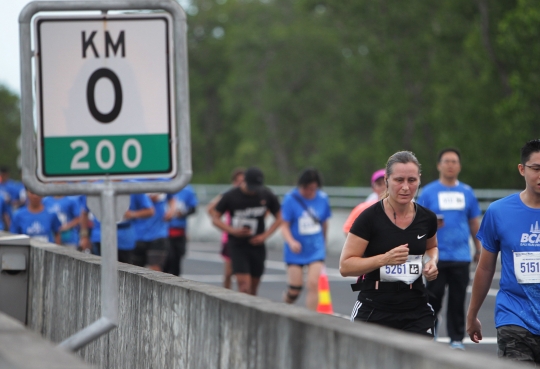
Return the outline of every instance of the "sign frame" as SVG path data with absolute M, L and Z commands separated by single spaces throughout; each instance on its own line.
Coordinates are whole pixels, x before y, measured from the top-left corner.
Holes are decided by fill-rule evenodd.
M 177 169 L 177 161 L 176 146 L 171 144 L 176 130 L 175 120 L 174 99 L 174 46 L 172 31 L 172 19 L 167 13 L 119 14 L 111 15 L 104 13 L 100 15 L 72 15 L 68 16 L 60 15 L 39 15 L 33 18 L 34 25 L 35 69 L 36 86 L 35 91 L 36 100 L 37 140 L 37 176 L 41 182 L 100 180 L 107 176 L 114 179 L 138 178 L 142 176 L 149 178 L 173 177 Z M 49 114 L 45 114 L 45 110 L 49 111 L 54 110 L 58 111 L 60 102 L 64 111 L 67 102 L 48 95 L 54 96 L 55 91 L 50 91 L 52 83 L 50 75 L 45 78 L 44 68 L 57 65 L 58 60 L 65 59 L 65 53 L 52 52 L 43 45 L 50 44 L 51 36 L 47 37 L 45 27 L 58 27 L 58 25 L 73 28 L 75 24 L 83 23 L 98 30 L 104 28 L 103 24 L 106 22 L 108 28 L 115 24 L 125 24 L 133 30 L 136 22 L 138 26 L 152 22 L 156 25 L 158 21 L 163 21 L 165 31 L 163 35 L 165 40 L 163 54 L 146 52 L 145 55 L 158 54 L 165 62 L 165 68 L 152 70 L 154 74 L 165 75 L 166 86 L 159 91 L 166 94 L 166 101 L 158 112 L 154 111 L 148 115 L 157 116 L 166 109 L 167 131 L 167 137 L 152 135 L 133 135 L 126 126 L 119 135 L 118 130 L 113 128 L 115 133 L 111 135 L 103 135 L 103 131 L 110 131 L 116 118 L 99 124 L 97 118 L 90 119 L 95 128 L 89 129 L 80 137 L 72 137 L 60 136 L 56 137 L 46 136 L 47 131 L 54 131 L 58 134 L 58 121 L 63 119 L 53 119 Z M 129 60 L 124 57 L 116 57 L 116 49 L 111 50 L 114 54 L 112 59 L 104 55 L 101 49 L 101 58 L 93 42 L 100 42 L 99 37 L 92 37 L 91 48 L 87 49 L 88 55 L 80 56 L 87 64 L 82 63 L 81 67 L 88 68 L 88 64 L 97 60 L 95 70 L 107 63 L 100 63 L 101 60 Z M 128 154 L 118 147 L 115 149 L 111 142 L 124 140 L 124 148 L 131 148 L 132 153 L 139 154 L 139 161 L 143 168 L 137 171 L 122 165 L 128 158 Z M 118 78 L 116 73 L 122 73 L 122 68 L 117 67 L 107 71 L 115 78 L 107 78 L 114 84 L 115 92 L 119 89 L 121 96 L 131 95 L 139 96 L 147 90 L 143 88 L 134 94 L 127 88 L 122 88 L 121 81 L 129 80 L 129 78 Z M 154 146 L 161 147 L 165 146 L 168 153 L 163 161 L 163 155 L 157 160 L 147 154 L 157 150 L 144 150 L 139 142 L 140 138 L 144 141 L 156 142 Z M 93 94 L 91 95 L 93 106 L 88 101 L 88 106 L 73 108 L 72 113 L 86 109 L 88 118 L 97 113 L 102 120 L 103 114 L 97 110 Z M 104 152 L 114 159 L 109 170 L 100 168 L 100 164 L 105 164 L 95 159 L 99 159 Z M 117 115 L 129 108 L 138 108 L 140 104 L 132 104 L 127 107 L 120 106 L 126 104 L 125 99 L 117 108 L 116 103 L 120 100 L 115 95 L 115 105 L 112 111 L 117 110 Z M 89 169 L 77 169 L 71 168 L 68 172 L 65 167 L 68 162 L 79 164 L 85 164 Z M 127 46 L 127 50 L 133 50 L 133 44 L 136 46 L 142 44 L 132 40 Z M 52 170 L 53 166 L 59 167 L 57 158 L 62 158 L 62 170 Z M 155 125 L 145 121 L 142 127 L 154 130 Z M 154 101 L 150 104 L 146 100 L 146 108 L 155 106 Z M 61 83 L 60 86 L 71 87 L 76 83 L 69 84 Z M 95 95 L 95 86 L 98 80 L 94 78 L 93 83 Z M 67 158 L 63 153 L 69 152 L 72 156 Z M 65 46 L 58 41 L 51 44 Z M 131 120 L 139 115 L 131 113 Z M 161 168 L 156 167 L 154 163 L 161 163 Z M 73 146 L 65 147 L 70 140 Z M 68 49 L 73 57 L 74 49 Z M 125 42 L 123 45 L 122 51 L 126 51 Z M 126 64 L 132 66 L 135 64 L 131 61 Z M 44 103 L 45 99 L 49 101 L 46 107 Z M 130 119 L 123 118 L 124 124 Z M 67 126 L 63 129 L 74 131 Z M 124 42 L 124 35 L 122 30 L 122 42 Z M 139 72 L 138 76 L 147 77 Z M 110 39 L 114 48 L 114 39 Z M 79 81 L 79 90 L 83 90 Z M 72 71 L 81 72 L 77 68 Z M 48 92 L 43 92 L 47 86 Z M 160 143 L 156 144 L 158 136 Z M 63 30 L 64 34 L 71 34 Z M 134 60 L 139 60 L 140 55 Z M 50 104 L 52 99 L 55 104 Z M 120 172 L 118 167 L 123 167 Z M 66 124 L 70 123 L 66 118 Z M 127 52 L 128 56 L 133 53 Z M 106 29 L 105 34 L 109 35 Z M 107 45 L 102 45 L 105 49 Z M 77 54 L 81 51 L 77 49 Z M 131 83 L 136 80 L 131 79 Z M 120 43 L 115 46 L 119 47 Z M 63 47 L 62 51 L 67 48 Z M 90 79 L 96 74 L 95 72 Z M 64 98 L 68 97 L 67 93 Z
M 155 192 L 176 192 L 188 184 L 192 176 L 189 110 L 189 100 L 187 46 L 187 28 L 185 12 L 175 0 L 112 0 L 110 1 L 34 1 L 26 5 L 19 17 L 20 33 L 21 96 L 22 176 L 23 182 L 32 192 L 42 195 L 75 195 L 80 194 L 101 195 L 105 190 L 120 194 Z M 91 11 L 100 11 L 104 13 L 111 11 L 142 11 L 145 10 L 159 10 L 167 12 L 172 18 L 172 28 L 174 48 L 173 52 L 174 78 L 174 98 L 175 132 L 170 144 L 176 149 L 177 173 L 167 181 L 134 182 L 130 181 L 113 181 L 113 180 L 135 177 L 131 175 L 103 175 L 96 177 L 104 181 L 96 183 L 81 182 L 61 183 L 62 179 L 46 182 L 38 176 L 36 132 L 34 126 L 34 92 L 32 62 L 35 52 L 32 47 L 32 19 L 38 12 Z M 138 175 L 138 177 L 149 177 L 146 175 Z M 161 175 L 162 179 L 168 175 Z

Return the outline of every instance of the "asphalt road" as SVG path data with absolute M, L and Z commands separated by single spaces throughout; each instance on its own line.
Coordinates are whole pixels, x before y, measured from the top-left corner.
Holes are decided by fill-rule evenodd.
M 221 286 L 222 282 L 223 261 L 219 251 L 221 245 L 214 243 L 189 242 L 187 257 L 184 261 L 182 277 L 214 285 Z M 355 282 L 355 278 L 347 278 L 341 277 L 338 271 L 339 255 L 328 255 L 326 263 L 330 284 L 330 289 L 333 309 L 335 313 L 348 319 L 356 298 L 356 293 L 351 291 L 350 284 Z M 475 344 L 467 337 L 464 342 L 467 351 L 484 352 L 497 356 L 496 339 L 496 331 L 494 325 L 494 314 L 495 296 L 498 288 L 500 273 L 497 272 L 491 289 L 480 312 L 480 321 L 482 322 L 484 339 L 481 344 Z M 258 294 L 273 301 L 281 302 L 286 285 L 285 265 L 282 260 L 282 250 L 268 250 L 268 257 L 266 263 L 266 270 Z M 446 335 L 445 320 L 445 310 L 440 314 L 439 335 L 437 341 L 441 343 L 441 348 L 447 349 L 449 340 Z M 304 305 L 304 292 L 295 304 Z M 471 266 L 471 284 L 475 267 Z M 470 286 L 469 288 L 466 306 L 468 306 L 470 295 Z

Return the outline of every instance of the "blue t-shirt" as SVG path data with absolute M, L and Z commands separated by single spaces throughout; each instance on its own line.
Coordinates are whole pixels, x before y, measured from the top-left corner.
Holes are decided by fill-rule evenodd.
M 14 214 L 10 228 L 10 233 L 21 234 L 25 234 L 31 237 L 47 242 L 55 242 L 54 238 L 54 234 L 58 233 L 61 224 L 56 214 L 50 212 L 45 209 L 38 213 L 32 213 L 26 207 L 18 210 Z
M 328 197 L 325 192 L 318 190 L 314 199 L 306 199 L 301 196 L 297 188 L 296 188 L 285 195 L 282 205 L 282 216 L 283 220 L 289 223 L 291 233 L 294 239 L 301 243 L 302 248 L 300 253 L 293 253 L 286 241 L 284 251 L 284 259 L 286 263 L 291 264 L 305 265 L 317 261 L 324 261 L 326 254 L 325 242 L 321 223 L 324 223 L 331 215 L 331 211 Z M 315 216 L 320 222 L 316 221 Z
M 435 213 L 444 215 L 444 226 L 437 230 L 437 235 L 439 254 L 439 260 L 444 261 L 448 261 L 471 262 L 471 257 L 469 242 L 470 230 L 469 221 L 479 216 L 481 212 L 477 199 L 471 187 L 465 184 L 460 182 L 455 186 L 449 187 L 442 184 L 438 180 L 425 185 L 417 202 Z
M 117 223 L 117 246 L 119 250 L 131 250 L 135 248 L 136 238 L 134 228 L 130 219 Z M 152 208 L 152 203 L 146 194 L 130 194 L 130 204 L 129 209 L 133 211 L 149 208 Z M 94 224 L 94 228 L 92 230 L 90 241 L 94 243 L 98 243 L 101 242 L 101 226 L 99 220 L 95 217 L 92 216 L 92 220 Z M 88 211 L 87 206 L 86 209 Z
M 540 283 L 519 284 L 517 280 L 514 268 L 514 252 L 530 252 L 540 256 L 540 210 L 527 207 L 521 200 L 518 194 L 514 194 L 494 202 L 490 205 L 484 216 L 477 236 L 486 250 L 492 253 L 501 253 L 501 270 L 500 289 L 496 297 L 495 318 L 496 327 L 511 325 L 521 326 L 536 335 L 540 335 Z
M 17 201 L 25 201 L 25 197 L 26 197 L 24 185 L 21 182 L 10 179 L 9 179 L 4 183 L 0 184 L 1 189 L 2 188 L 9 194 L 12 204 Z
M 48 211 L 56 214 L 62 225 L 70 222 L 74 219 L 80 217 L 80 206 L 79 202 L 71 197 L 64 197 L 58 198 L 51 196 L 43 198 L 43 204 Z M 61 232 L 61 243 L 65 245 L 78 245 L 79 238 L 76 226 L 66 231 Z
M 2 196 L 0 196 L 0 230 L 6 230 L 6 225 L 4 222 L 4 216 L 6 213 L 9 217 L 10 215 L 9 206 L 6 202 Z
M 170 194 L 168 198 L 174 198 L 176 205 L 176 209 L 177 209 L 184 214 L 188 212 L 190 209 L 194 209 L 198 205 L 198 201 L 195 193 L 191 185 L 188 185 L 180 191 L 174 194 Z M 187 228 L 187 219 L 186 215 L 181 217 L 176 217 L 172 218 L 169 224 L 170 228 L 185 229 Z
M 150 207 L 154 207 L 155 211 L 153 216 L 146 218 L 133 219 L 133 224 L 136 234 L 136 240 L 148 242 L 158 239 L 168 237 L 168 223 L 163 219 L 167 208 L 167 193 L 156 193 L 147 195 L 153 195 L 154 199 L 148 198 L 151 203 Z

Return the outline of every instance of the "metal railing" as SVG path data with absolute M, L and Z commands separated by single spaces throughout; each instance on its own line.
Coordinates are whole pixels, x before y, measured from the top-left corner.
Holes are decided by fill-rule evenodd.
M 352 209 L 366 198 L 373 190 L 369 187 L 341 187 L 325 186 L 324 191 L 329 195 L 331 206 L 335 208 L 347 208 Z M 482 212 L 485 212 L 488 206 L 494 201 L 514 193 L 521 192 L 517 189 L 475 189 L 474 191 L 479 201 Z M 193 187 L 201 204 L 206 204 L 211 201 L 214 197 L 230 189 L 230 185 L 224 184 L 192 184 Z M 294 187 L 292 186 L 279 186 L 269 185 L 268 187 L 278 196 L 281 198 Z

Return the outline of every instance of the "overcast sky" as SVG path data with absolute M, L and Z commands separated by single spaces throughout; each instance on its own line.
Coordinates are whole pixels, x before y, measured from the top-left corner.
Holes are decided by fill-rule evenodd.
M 13 92 L 20 93 L 19 54 L 19 35 L 18 18 L 19 14 L 25 5 L 31 1 L 26 0 L 2 0 L 0 8 L 0 83 L 8 86 Z
M 29 0 L 0 0 L 0 83 L 8 86 L 13 92 L 20 93 L 20 79 L 19 56 L 19 27 L 18 18 L 20 13 L 24 6 L 30 2 Z M 182 5 L 186 0 L 180 2 Z

